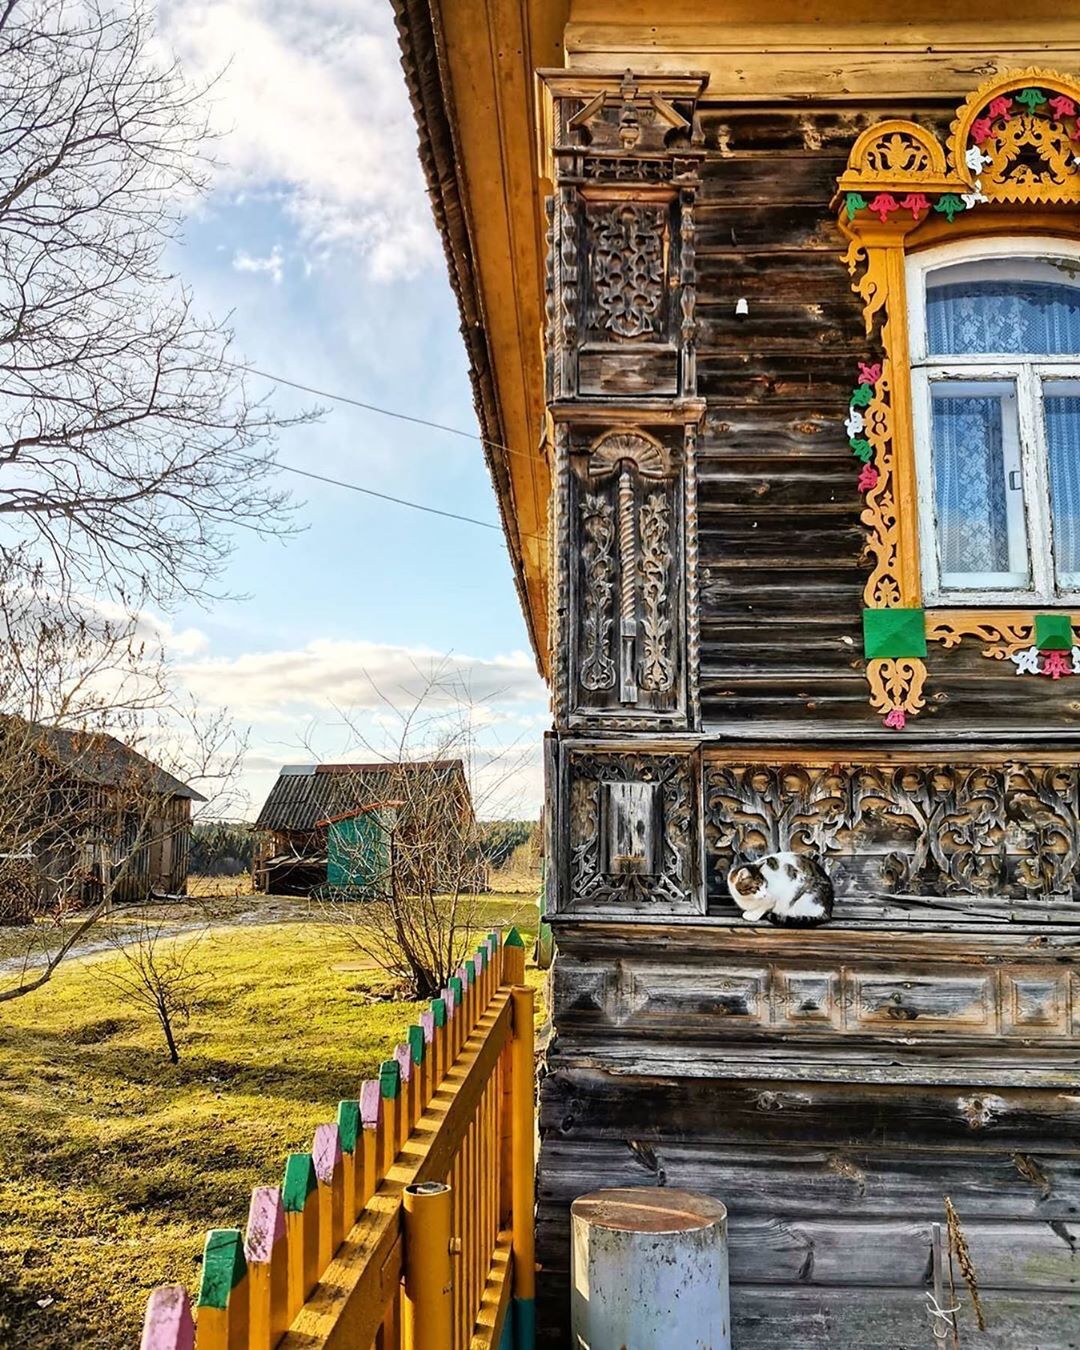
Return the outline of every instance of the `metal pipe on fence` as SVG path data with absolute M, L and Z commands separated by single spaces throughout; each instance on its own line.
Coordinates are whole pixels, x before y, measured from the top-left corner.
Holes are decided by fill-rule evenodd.
M 440 1182 L 426 1182 L 405 1187 L 403 1201 L 404 1225 L 404 1247 L 403 1350 L 452 1350 L 451 1192 L 450 1186 Z

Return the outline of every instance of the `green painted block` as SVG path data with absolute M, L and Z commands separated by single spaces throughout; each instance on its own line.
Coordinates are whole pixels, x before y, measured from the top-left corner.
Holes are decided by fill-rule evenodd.
M 455 1008 L 461 1005 L 463 997 L 463 984 L 460 976 L 453 976 L 449 981 L 449 987 L 453 990 L 455 997 Z
M 419 1064 L 423 1062 L 425 1051 L 425 1039 L 423 1029 L 420 1025 L 410 1025 L 407 1034 L 407 1039 L 414 1064 Z
M 227 1307 L 230 1293 L 245 1276 L 247 1268 L 243 1248 L 243 1238 L 240 1229 L 219 1229 L 209 1231 L 206 1238 L 198 1301 L 198 1306 L 222 1309 Z
M 507 947 L 524 948 L 524 943 L 523 939 L 516 926 L 511 928 L 506 937 L 504 945 Z
M 430 1006 L 436 1028 L 446 1026 L 447 1015 L 446 1014 L 446 1002 L 442 997 L 432 1000 Z
M 343 1153 L 354 1153 L 360 1129 L 360 1105 L 358 1100 L 341 1100 L 338 1107 L 337 1122 L 341 1146 Z
M 1036 614 L 1034 619 L 1035 631 L 1035 644 L 1041 651 L 1054 650 L 1069 650 L 1073 645 L 1071 614 Z
M 474 963 L 471 958 L 464 963 L 465 981 L 467 987 L 471 987 L 475 983 L 476 975 Z
M 893 608 L 863 611 L 864 654 L 867 659 L 878 659 L 924 657 L 927 653 L 924 610 L 920 608 Z
M 401 1074 L 400 1065 L 397 1060 L 387 1060 L 380 1065 L 379 1078 L 381 1096 L 385 1099 L 395 1099 L 399 1095 L 401 1083 Z
M 298 1213 L 303 1211 L 308 1197 L 318 1186 L 311 1153 L 296 1153 L 288 1155 L 282 1187 L 282 1198 L 283 1208 L 288 1212 Z

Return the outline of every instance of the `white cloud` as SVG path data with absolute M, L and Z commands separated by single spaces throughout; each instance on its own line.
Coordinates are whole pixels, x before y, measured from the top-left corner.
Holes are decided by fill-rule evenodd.
M 254 256 L 243 250 L 239 250 L 234 254 L 231 265 L 235 271 L 259 274 L 267 274 L 275 285 L 282 283 L 284 267 L 284 259 L 280 246 L 275 245 L 268 256 Z
M 413 731 L 405 738 L 412 754 L 429 753 L 446 738 L 458 755 L 456 735 L 472 762 L 474 799 L 484 816 L 535 815 L 542 797 L 539 739 L 548 722 L 547 693 L 529 654 L 519 652 L 488 658 L 441 654 L 427 648 L 319 638 L 301 647 L 178 661 L 175 673 L 198 702 L 227 706 L 232 716 L 253 728 L 241 784 L 253 810 L 257 810 L 283 764 L 316 761 L 333 762 L 394 755 L 403 735 L 401 715 L 423 700 Z
M 477 706 L 477 716 L 486 718 L 489 704 L 506 711 L 508 705 L 546 703 L 546 693 L 531 656 L 523 652 L 489 658 L 439 653 L 430 649 L 359 641 L 316 639 L 301 647 L 190 661 L 178 665 L 178 673 L 193 694 L 227 704 L 238 717 L 256 720 L 287 710 L 373 710 L 404 706 L 419 696 L 431 680 L 437 677 L 438 685 L 424 700 L 431 709 L 459 706 L 463 698 Z
M 162 0 L 162 34 L 195 78 L 219 77 L 214 90 L 214 121 L 222 137 L 214 152 L 221 166 L 219 185 L 282 197 L 309 253 L 318 258 L 344 246 L 362 253 L 373 276 L 382 279 L 411 275 L 439 260 L 440 254 L 416 152 L 416 134 L 403 78 L 389 4 L 382 0 Z

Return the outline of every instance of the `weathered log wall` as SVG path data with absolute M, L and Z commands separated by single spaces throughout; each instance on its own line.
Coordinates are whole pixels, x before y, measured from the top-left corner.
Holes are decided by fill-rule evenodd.
M 865 570 L 857 472 L 843 425 L 858 362 L 869 354 L 829 201 L 853 140 L 869 123 L 911 107 L 696 107 L 686 79 L 668 105 L 700 133 L 686 159 L 665 166 L 654 126 L 651 161 L 612 168 L 620 148 L 601 106 L 586 155 L 566 149 L 551 227 L 549 393 L 556 426 L 557 730 L 548 741 L 550 896 L 559 948 L 552 984 L 554 1034 L 542 1090 L 540 1190 L 541 1329 L 552 1347 L 567 1340 L 568 1206 L 577 1194 L 602 1185 L 675 1185 L 706 1190 L 730 1206 L 735 1343 L 743 1350 L 882 1350 L 928 1345 L 929 1230 L 950 1194 L 967 1229 L 990 1326 L 981 1336 L 964 1313 L 965 1346 L 1054 1348 L 1080 1345 L 1080 1093 L 1075 1091 L 1080 1014 L 1079 939 L 1070 908 L 1080 885 L 1080 778 L 1067 748 L 1076 710 L 1049 680 L 1015 681 L 975 643 L 933 653 L 933 693 L 917 728 L 898 741 L 869 704 L 860 623 Z M 811 934 L 734 926 L 723 877 L 735 855 L 789 848 L 825 855 L 841 893 L 834 924 Z M 626 674 L 641 664 L 645 597 L 622 584 L 641 575 L 642 506 L 659 493 L 668 504 L 670 558 L 686 579 L 663 573 L 673 680 L 664 698 L 627 688 Z M 638 195 L 666 202 L 669 247 L 652 229 L 626 229 L 622 268 L 600 269 L 584 242 L 596 204 Z M 625 342 L 598 401 L 593 357 L 578 361 L 582 344 L 619 344 L 597 326 L 596 278 L 622 323 L 649 331 L 632 380 Z M 1003 759 L 994 737 L 1021 727 L 1026 752 Z M 641 284 L 611 298 L 613 281 L 634 274 Z M 922 121 L 948 122 L 941 104 L 918 110 Z M 660 297 L 659 278 L 681 298 L 677 308 Z M 573 142 L 566 110 L 556 132 Z

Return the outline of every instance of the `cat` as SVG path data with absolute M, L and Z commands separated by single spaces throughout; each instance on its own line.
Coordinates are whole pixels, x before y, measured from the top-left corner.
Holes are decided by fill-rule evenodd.
M 757 922 L 766 917 L 770 923 L 782 926 L 811 926 L 830 920 L 833 911 L 834 889 L 831 880 L 823 868 L 814 858 L 790 852 L 778 852 L 749 863 L 733 865 L 727 876 L 728 890 L 747 922 Z

